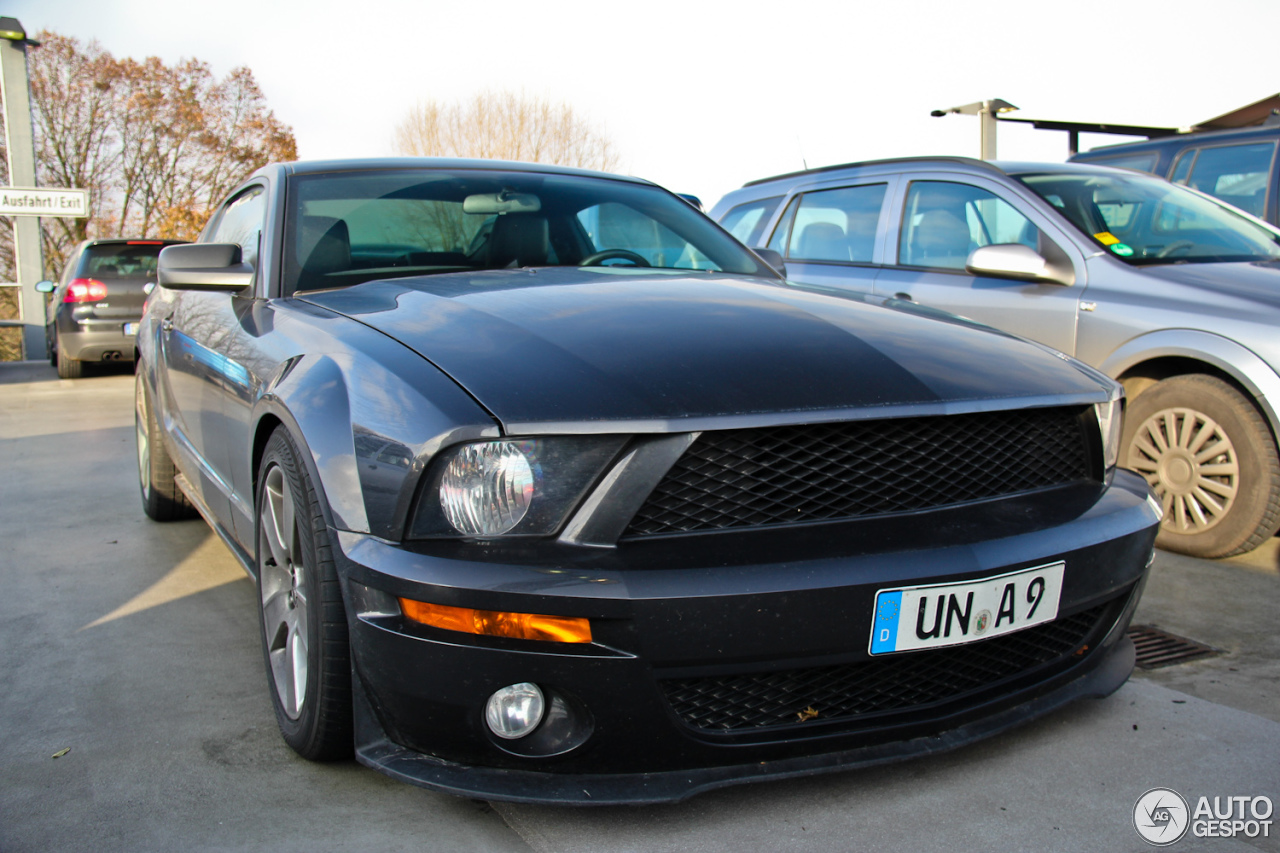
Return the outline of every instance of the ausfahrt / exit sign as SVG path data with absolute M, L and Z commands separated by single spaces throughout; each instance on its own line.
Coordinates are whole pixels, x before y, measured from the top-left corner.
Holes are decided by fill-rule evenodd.
M 0 215 L 9 216 L 84 217 L 89 216 L 89 191 L 81 189 L 23 188 L 19 187 L 0 187 Z

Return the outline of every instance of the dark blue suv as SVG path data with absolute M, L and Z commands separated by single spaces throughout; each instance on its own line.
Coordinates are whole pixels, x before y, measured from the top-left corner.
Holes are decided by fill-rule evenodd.
M 1276 155 L 1280 134 L 1280 121 L 1273 117 L 1265 126 L 1162 137 L 1143 142 L 1106 146 L 1072 156 L 1071 161 L 1134 169 L 1151 173 L 1214 196 L 1272 224 L 1280 224 L 1280 165 Z

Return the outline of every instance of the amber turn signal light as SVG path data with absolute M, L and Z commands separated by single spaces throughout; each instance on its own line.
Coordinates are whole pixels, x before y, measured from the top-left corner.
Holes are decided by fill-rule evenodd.
M 437 628 L 480 635 L 569 643 L 590 643 L 592 639 L 589 619 L 581 618 L 472 609 L 420 602 L 400 597 L 399 602 L 405 616 L 414 621 Z

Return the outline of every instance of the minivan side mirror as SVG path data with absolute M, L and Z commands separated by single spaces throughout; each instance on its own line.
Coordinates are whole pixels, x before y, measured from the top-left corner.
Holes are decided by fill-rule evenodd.
M 972 274 L 1024 280 L 1069 286 L 1074 283 L 1074 276 L 1069 267 L 1065 271 L 1030 247 L 1018 243 L 984 245 L 976 249 L 969 255 L 965 267 L 966 271 Z
M 250 286 L 254 278 L 254 267 L 242 261 L 242 247 L 233 243 L 198 243 L 167 246 L 161 250 L 158 260 L 157 277 L 160 285 L 166 289 L 214 291 L 239 291 Z
M 43 280 L 35 284 L 34 288 L 37 292 L 46 294 L 54 292 L 56 288 L 56 283 L 48 280 Z
M 754 248 L 752 251 L 763 261 L 785 279 L 786 276 L 786 267 L 782 255 L 775 250 L 766 248 Z

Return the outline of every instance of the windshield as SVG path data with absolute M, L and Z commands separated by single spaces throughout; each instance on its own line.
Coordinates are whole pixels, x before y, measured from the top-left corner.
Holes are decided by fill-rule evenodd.
M 1137 174 L 1049 174 L 1024 174 L 1015 177 L 1062 213 L 1072 224 L 1104 250 L 1129 264 L 1141 265 L 1195 262 L 1252 261 L 1280 259 L 1280 233 L 1228 206 L 1159 179 Z
M 686 202 L 656 187 L 605 178 L 486 170 L 418 169 L 412 170 L 346 172 L 297 176 L 291 180 L 288 204 L 285 269 L 286 293 L 351 285 L 375 279 L 466 271 L 555 266 L 601 266 L 721 272 L 777 277 L 754 256 Z

